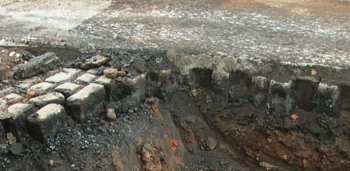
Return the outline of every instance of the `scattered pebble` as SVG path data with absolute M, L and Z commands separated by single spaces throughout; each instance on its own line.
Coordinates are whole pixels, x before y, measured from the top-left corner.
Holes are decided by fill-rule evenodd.
M 215 149 L 217 145 L 217 141 L 212 137 L 208 137 L 207 142 L 207 146 L 209 150 L 211 150 Z
M 106 112 L 106 117 L 109 121 L 113 121 L 116 120 L 116 114 L 115 109 L 111 108 L 108 108 Z
M 108 68 L 104 70 L 104 75 L 108 78 L 113 79 L 117 77 L 118 75 L 118 70 L 114 68 Z
M 12 144 L 9 148 L 9 150 L 12 154 L 16 155 L 20 155 L 22 153 L 23 149 L 23 147 L 21 143 L 14 143 L 16 144 Z
M 10 52 L 9 56 L 12 57 L 14 57 L 16 53 L 17 52 L 13 51 L 11 52 Z
M 51 158 L 49 161 L 49 166 L 54 166 L 54 162 Z
M 311 71 L 311 75 L 314 76 L 316 76 L 318 74 L 317 70 L 313 69 Z
M 124 77 L 128 74 L 124 71 L 123 70 L 119 71 L 118 72 L 118 77 Z

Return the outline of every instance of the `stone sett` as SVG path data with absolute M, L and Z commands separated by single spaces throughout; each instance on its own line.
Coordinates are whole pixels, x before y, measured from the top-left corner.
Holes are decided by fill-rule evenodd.
M 106 93 L 106 99 L 109 99 L 110 98 L 111 90 L 112 79 L 108 78 L 107 77 L 103 75 L 104 76 L 101 76 L 93 82 L 95 82 L 95 83 L 103 85 L 105 89 Z
M 41 107 L 51 103 L 54 103 L 64 105 L 65 101 L 65 96 L 62 94 L 58 92 L 52 92 L 54 93 L 50 93 L 36 97 L 33 98 L 28 101 L 36 106 Z
M 35 139 L 44 142 L 46 142 L 47 138 L 55 135 L 60 128 L 63 127 L 65 120 L 66 114 L 65 110 L 63 106 L 58 104 L 48 104 L 35 113 L 32 114 L 27 117 L 28 129 L 31 136 Z
M 13 87 L 8 87 L 8 88 L 1 90 L 0 91 L 0 97 L 2 97 L 12 93 L 16 92 L 16 89 Z
M 12 104 L 20 102 L 22 99 L 23 101 L 23 97 L 17 94 L 13 93 L 10 94 L 5 97 L 5 98 L 9 104 Z
M 98 75 L 98 69 L 94 68 L 92 69 L 90 69 L 86 72 L 94 75 Z
M 0 120 L 1 118 L 1 117 L 7 113 L 8 111 L 8 104 L 6 100 L 7 99 L 0 98 Z
M 102 112 L 104 107 L 103 107 L 106 94 L 105 91 L 104 86 L 99 84 L 93 83 L 90 84 L 68 98 L 67 101 L 66 105 L 67 105 L 68 114 L 72 115 L 73 118 L 81 122 L 82 122 L 87 118 L 89 118 Z
M 18 85 L 19 88 L 23 89 L 27 89 L 34 85 L 34 83 L 35 85 L 37 81 L 35 77 L 28 79 L 22 81 L 21 84 Z
M 46 82 L 43 82 L 39 83 L 35 85 L 34 85 L 28 89 L 28 93 L 29 91 L 33 91 L 35 94 L 36 95 L 41 95 L 47 93 L 49 91 L 54 89 L 55 88 L 55 84 L 50 83 Z
M 68 82 L 63 84 L 62 84 L 55 88 L 55 91 L 62 93 L 63 95 L 67 97 L 71 95 L 75 92 L 80 88 L 80 85 Z
M 56 74 L 47 78 L 48 79 L 45 79 L 46 82 L 55 83 L 60 83 L 68 81 L 71 79 L 72 79 L 73 75 L 67 73 L 61 72 L 60 72 Z
M 19 135 L 24 132 L 27 132 L 26 123 L 26 117 L 34 112 L 34 106 L 31 104 L 21 103 L 17 103 L 12 105 L 8 108 L 8 115 L 4 121 L 8 127 L 7 129 L 15 135 Z
M 80 69 L 70 68 L 63 68 L 63 72 L 64 72 L 73 77 L 77 75 L 77 74 L 81 72 L 81 70 Z
M 92 74 L 86 73 L 82 75 L 76 79 L 76 81 L 88 84 L 92 82 L 96 79 L 96 76 Z
M 100 77 L 94 81 L 95 83 L 100 84 L 106 86 L 110 86 L 112 81 L 112 79 L 108 78 L 107 77 L 103 75 L 103 76 Z

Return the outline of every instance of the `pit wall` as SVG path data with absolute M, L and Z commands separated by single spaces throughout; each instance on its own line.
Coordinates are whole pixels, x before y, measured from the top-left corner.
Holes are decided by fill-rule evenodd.
M 194 98 L 199 108 L 204 120 L 234 148 L 241 152 L 244 156 L 239 155 L 235 157 L 248 165 L 252 163 L 263 168 L 281 170 L 317 169 L 324 170 L 341 170 L 350 166 L 350 99 L 350 87 L 345 83 L 339 84 L 328 79 L 324 82 L 319 77 L 294 73 L 284 69 L 276 68 L 262 61 L 251 61 L 244 59 L 230 58 L 223 55 L 184 55 L 168 51 L 163 57 L 151 58 L 144 64 L 146 69 L 142 73 L 120 80 L 105 79 L 102 75 L 95 75 L 94 79 L 81 84 L 78 91 L 64 97 L 62 104 L 65 108 L 65 112 L 59 113 L 66 117 L 82 123 L 92 117 L 98 117 L 107 109 L 112 108 L 121 113 L 126 113 L 129 108 L 138 106 L 148 97 L 157 97 L 166 103 L 170 102 L 173 95 L 181 90 Z M 97 101 L 102 102 L 99 110 L 91 114 L 79 103 L 83 102 L 87 108 L 93 104 L 97 103 L 93 92 L 101 90 L 106 93 Z M 15 135 L 20 136 L 21 132 L 15 132 L 23 129 L 23 132 L 37 130 L 36 126 L 26 128 L 12 120 L 5 125 L 7 131 L 12 127 Z M 61 124 L 57 124 L 53 132 L 45 133 L 45 126 L 38 128 L 42 130 L 37 139 L 44 141 L 46 137 L 53 136 Z M 78 74 L 69 80 L 77 84 L 76 79 L 85 74 L 95 74 L 85 70 L 79 70 Z M 76 99 L 77 103 L 70 97 L 79 92 L 85 94 L 90 94 L 84 99 Z M 131 64 L 129 72 L 136 68 L 140 68 L 136 58 Z M 31 107 L 28 113 L 22 115 L 31 115 L 41 109 L 37 107 Z M 60 69 L 50 75 L 51 76 L 60 72 L 70 72 L 77 69 Z M 78 112 L 70 109 L 69 104 L 78 106 L 73 108 L 82 110 Z M 74 124 L 72 120 L 66 119 L 64 125 Z M 21 123 L 26 123 L 26 117 L 17 119 Z M 98 88 L 85 89 L 91 84 Z M 57 91 L 53 88 L 45 94 Z M 31 134 L 35 136 L 36 132 Z M 51 122 L 47 122 L 49 126 Z
M 276 71 L 279 76 L 266 74 L 266 64 L 260 61 L 251 61 L 219 56 L 182 56 L 170 55 L 170 59 L 180 70 L 181 74 L 186 75 L 189 93 L 197 100 L 203 115 L 210 124 L 227 139 L 233 147 L 238 149 L 253 160 L 256 164 L 267 169 L 285 170 L 306 169 L 331 170 L 343 170 L 350 166 L 350 117 L 349 113 L 350 107 L 350 93 L 349 84 L 344 83 L 339 83 L 324 78 L 325 82 L 320 81 L 322 76 L 311 76 L 316 74 L 311 72 L 309 75 L 288 73 L 286 70 Z M 285 78 L 279 77 L 286 74 Z

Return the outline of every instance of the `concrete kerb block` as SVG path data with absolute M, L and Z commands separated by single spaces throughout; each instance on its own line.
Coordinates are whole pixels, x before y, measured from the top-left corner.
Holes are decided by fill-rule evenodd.
M 46 142 L 47 138 L 55 135 L 59 129 L 60 128 L 64 125 L 66 114 L 65 110 L 63 106 L 58 104 L 48 104 L 35 113 L 32 114 L 27 117 L 27 124 L 28 130 L 30 134 L 33 138 L 42 142 Z
M 340 92 L 339 99 L 340 111 L 350 111 L 350 85 L 346 84 L 342 84 L 341 86 L 340 84 Z
M 259 76 L 254 76 L 256 77 L 252 77 L 252 103 L 257 107 L 263 107 L 267 102 L 269 91 L 270 80 L 265 77 Z
M 339 100 L 340 96 L 340 89 L 338 86 L 334 85 L 329 85 L 322 83 L 320 83 L 315 97 L 314 102 L 316 105 L 316 111 L 319 113 L 323 113 L 328 115 L 332 117 L 335 116 L 339 116 L 340 114 L 340 104 Z
M 290 99 L 289 92 L 291 86 L 291 82 L 283 83 L 273 80 L 270 81 L 269 90 L 268 102 L 267 106 L 270 111 L 274 114 L 279 115 L 289 115 L 293 107 Z
M 212 79 L 213 70 L 212 69 L 204 68 L 192 68 L 189 72 L 189 81 L 190 85 L 207 87 L 211 85 Z
M 230 72 L 229 77 L 229 84 L 230 84 L 228 92 L 228 99 L 230 104 L 236 106 L 242 105 L 243 104 L 250 101 L 248 100 L 251 99 L 252 95 L 252 76 L 250 72 L 246 70 L 234 70 Z
M 91 117 L 100 113 L 104 110 L 104 103 L 106 94 L 105 91 L 104 86 L 99 84 L 93 83 L 92 83 L 82 89 L 68 98 L 66 103 L 68 114 L 72 116 L 72 117 L 80 122 L 82 122 L 87 118 L 91 118 Z
M 315 106 L 314 102 L 314 98 L 318 89 L 319 81 L 316 79 L 312 77 L 295 77 L 297 78 L 293 78 L 291 87 L 290 96 L 294 106 L 298 108 L 302 109 L 306 111 L 311 111 L 313 110 Z

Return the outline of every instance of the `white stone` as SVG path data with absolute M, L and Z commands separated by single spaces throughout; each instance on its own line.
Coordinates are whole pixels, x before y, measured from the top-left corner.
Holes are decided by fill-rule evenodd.
M 8 87 L 8 88 L 1 90 L 0 91 L 0 97 L 2 97 L 12 93 L 16 91 L 17 90 L 13 87 Z
M 15 56 L 17 58 L 18 58 L 22 55 L 20 53 L 16 53 Z
M 4 119 L 8 117 L 8 104 L 6 100 L 1 98 L 0 99 L 0 120 Z
M 8 108 L 8 113 L 10 114 L 13 119 L 15 119 L 21 115 L 25 114 L 25 113 L 33 108 L 33 105 L 31 104 L 21 103 L 17 103 L 12 105 Z
M 5 118 L 7 123 L 9 123 L 8 126 L 9 126 L 8 129 L 16 131 L 17 136 L 18 135 L 21 135 L 22 133 L 27 132 L 26 121 L 26 117 L 34 112 L 34 106 L 31 104 L 19 103 L 18 103 L 11 105 L 8 109 L 8 117 Z
M 260 88 L 267 88 L 268 84 L 268 79 L 265 77 L 259 76 L 255 76 L 257 77 L 253 77 L 252 80 L 252 81 L 254 84 L 255 85 Z
M 96 80 L 94 82 L 105 86 L 110 85 L 112 81 L 112 79 L 108 78 L 107 77 L 103 75 L 103 76 L 100 77 Z
M 79 85 L 72 83 L 68 82 L 63 84 L 55 88 L 55 91 L 59 92 L 65 95 L 65 96 L 69 96 L 71 95 L 80 88 L 80 85 Z
M 85 74 L 84 74 L 76 79 L 78 80 L 76 81 L 79 81 L 85 83 L 89 83 L 93 82 L 96 78 L 96 76 L 92 74 L 87 73 Z
M 61 128 L 65 121 L 66 114 L 65 110 L 63 106 L 58 104 L 48 104 L 35 113 L 32 114 L 28 116 L 27 121 L 28 125 L 27 123 L 28 130 L 30 134 L 33 138 L 43 142 L 46 142 L 47 138 L 51 136 L 54 136 L 60 128 Z
M 46 82 L 43 82 L 39 83 L 30 87 L 28 90 L 29 91 L 27 92 L 32 91 L 36 94 L 34 95 L 40 95 L 44 94 L 49 91 L 55 88 L 55 84 L 50 83 Z
M 90 84 L 75 94 L 69 97 L 68 100 L 87 99 L 85 98 L 87 98 L 92 94 L 97 91 L 104 88 L 103 87 L 103 86 L 98 84 L 92 83 Z
M 96 75 L 98 74 L 98 69 L 94 68 L 92 69 L 90 69 L 86 72 L 88 73 Z
M 17 52 L 13 51 L 9 54 L 10 57 L 14 57 L 16 53 Z
M 8 95 L 4 98 L 9 102 L 7 103 L 13 103 L 11 104 L 16 103 L 17 103 L 21 101 L 23 98 L 23 97 L 17 94 L 13 93 L 12 93 Z
M 61 72 L 60 72 L 56 74 L 47 78 L 47 79 L 44 80 L 47 82 L 56 83 L 60 83 L 65 82 L 69 80 L 74 76 L 67 73 Z
M 111 108 L 108 108 L 106 111 L 106 118 L 111 121 L 113 121 L 117 119 L 117 118 L 116 114 L 115 109 Z
M 22 89 L 27 89 L 34 85 L 36 82 L 36 80 L 34 79 L 27 79 L 25 80 L 24 80 L 21 82 L 22 83 L 17 86 Z
M 34 104 L 36 106 L 43 106 L 52 103 L 62 104 L 62 106 L 65 102 L 65 98 L 63 94 L 56 92 L 52 92 L 54 93 L 50 93 L 40 96 L 30 99 L 29 102 Z
M 75 76 L 80 72 L 82 71 L 80 69 L 70 68 L 63 68 L 63 72 L 64 72 L 72 76 L 73 77 Z
M 85 120 L 85 118 L 89 117 L 93 115 L 101 113 L 103 110 L 103 106 L 105 98 L 106 93 L 105 92 L 104 86 L 98 84 L 92 83 L 90 84 L 71 96 L 67 99 L 67 105 L 68 113 L 72 115 L 73 117 L 74 118 L 81 122 Z
M 40 120 L 44 120 L 50 117 L 51 116 L 61 112 L 62 111 L 64 111 L 64 107 L 58 104 L 49 104 L 40 109 L 37 113 L 38 115 L 37 119 Z

